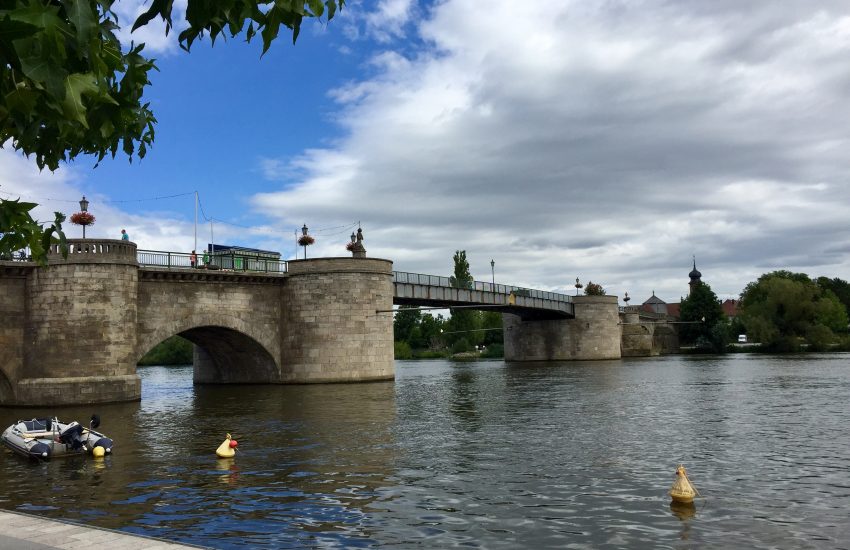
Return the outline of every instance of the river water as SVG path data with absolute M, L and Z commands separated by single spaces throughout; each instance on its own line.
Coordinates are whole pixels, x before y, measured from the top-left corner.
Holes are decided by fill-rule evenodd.
M 717 358 L 670 357 L 602 362 L 520 364 L 491 361 L 456 363 L 444 361 L 397 362 L 396 382 L 342 385 L 193 387 L 191 368 L 140 367 L 144 398 L 138 403 L 59 410 L 60 418 L 85 420 L 95 411 L 103 418 L 101 429 L 116 440 L 114 454 L 101 460 L 79 457 L 32 463 L 3 450 L 0 456 L 0 507 L 219 548 L 388 547 L 560 548 L 850 548 L 850 354 L 779 356 L 736 355 Z M 702 496 L 693 507 L 673 507 L 666 494 L 682 462 Z M 219 460 L 213 453 L 228 431 L 239 441 L 239 452 L 233 460 Z M 0 409 L 0 427 L 51 411 Z

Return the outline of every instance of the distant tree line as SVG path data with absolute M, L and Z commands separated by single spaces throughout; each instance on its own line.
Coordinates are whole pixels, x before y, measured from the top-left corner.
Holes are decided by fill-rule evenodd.
M 747 285 L 741 295 L 737 315 L 731 320 L 723 312 L 719 300 L 707 283 L 696 284 L 689 296 L 681 300 L 679 333 L 681 343 L 694 346 L 697 352 L 725 352 L 729 343 L 735 342 L 737 334 L 747 334 L 749 342 L 759 342 L 761 351 L 776 352 L 790 352 L 803 350 L 820 351 L 829 349 L 850 350 L 850 332 L 847 327 L 850 316 L 850 283 L 838 278 L 819 277 L 813 280 L 806 274 L 780 270 L 765 274 Z
M 842 279 L 822 277 L 813 280 L 806 274 L 781 270 L 762 275 L 757 281 L 748 284 L 741 295 L 740 320 L 750 338 L 761 343 L 762 347 L 769 351 L 799 351 L 803 345 L 813 351 L 820 351 L 836 347 L 842 349 L 850 347 L 850 337 L 848 333 L 848 317 L 850 313 L 850 284 Z

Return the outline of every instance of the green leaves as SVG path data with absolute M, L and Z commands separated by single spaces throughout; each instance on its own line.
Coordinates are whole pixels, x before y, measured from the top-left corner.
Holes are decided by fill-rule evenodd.
M 221 0 L 214 2 L 206 0 L 188 0 L 185 16 L 190 26 L 179 34 L 178 40 L 181 46 L 188 51 L 196 40 L 207 34 L 213 42 L 226 31 L 232 38 L 241 33 L 247 24 L 246 40 L 250 42 L 259 33 L 263 38 L 263 54 L 270 48 L 272 42 L 278 37 L 282 25 L 292 30 L 293 44 L 297 40 L 304 17 L 319 18 L 326 14 L 327 21 L 331 20 L 339 9 L 344 6 L 345 0 L 244 0 Z M 172 27 L 173 0 L 153 0 L 148 10 L 137 19 L 133 26 L 133 31 L 147 24 L 158 16 L 165 22 L 167 31 Z
M 5 65 L 0 72 L 0 145 L 11 139 L 12 146 L 26 155 L 34 155 L 39 167 L 55 170 L 61 162 L 83 153 L 95 155 L 99 162 L 107 154 L 115 155 L 119 148 L 131 158 L 136 153 L 141 159 L 153 139 L 153 114 L 141 102 L 144 90 L 149 83 L 147 72 L 155 68 L 153 62 L 140 55 L 141 46 L 124 54 L 115 34 L 115 16 L 110 10 L 111 0 L 15 0 L 0 3 L 0 58 Z M 128 72 L 133 74 L 129 80 L 125 78 Z
M 847 330 L 848 318 L 846 310 L 836 295 L 829 289 L 819 285 L 804 274 L 785 271 L 776 271 L 762 275 L 756 282 L 748 284 L 742 295 L 742 309 L 741 316 L 748 334 L 770 349 L 796 349 L 800 339 L 815 334 L 819 342 L 828 331 L 843 332 Z
M 34 261 L 44 265 L 47 261 L 47 252 L 51 244 L 55 242 L 59 243 L 64 256 L 67 256 L 67 245 L 61 224 L 65 219 L 63 214 L 56 212 L 53 224 L 45 229 L 31 217 L 30 211 L 38 205 L 31 203 L 27 203 L 16 200 L 8 200 L 0 199 L 0 258 L 7 258 L 21 249 L 29 248 Z
M 143 158 L 154 139 L 154 115 L 142 100 L 145 88 L 150 84 L 148 73 L 156 68 L 153 61 L 143 56 L 141 44 L 124 53 L 115 34 L 117 17 L 111 10 L 112 0 L 0 0 L 0 145 L 11 139 L 12 147 L 28 156 L 33 154 L 39 167 L 55 170 L 61 162 L 83 154 L 94 154 L 99 162 L 108 154 L 115 155 L 120 148 L 132 160 L 134 155 Z M 235 37 L 245 29 L 248 42 L 260 34 L 265 54 L 283 26 L 291 30 L 295 43 L 304 17 L 331 19 L 345 0 L 189 0 L 185 11 L 189 26 L 178 37 L 181 46 L 188 51 L 196 39 L 208 34 L 212 40 L 225 33 Z M 149 8 L 133 23 L 134 30 L 159 17 L 166 23 L 166 33 L 172 28 L 173 0 L 153 0 Z
M 86 128 L 89 128 L 86 118 L 86 108 L 83 103 L 82 97 L 83 93 L 95 95 L 99 93 L 99 89 L 97 85 L 96 80 L 91 73 L 85 74 L 73 74 L 65 78 L 65 97 L 63 101 L 64 114 L 70 119 L 76 120 Z M 110 98 L 114 104 L 118 105 L 115 100 Z

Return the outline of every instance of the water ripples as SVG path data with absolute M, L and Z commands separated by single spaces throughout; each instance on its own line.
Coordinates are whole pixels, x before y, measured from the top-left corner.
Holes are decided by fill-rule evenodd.
M 673 357 L 609 362 L 542 364 L 398 362 L 396 383 L 308 386 L 191 386 L 192 369 L 143 368 L 143 402 L 99 407 L 104 430 L 117 440 L 115 454 L 102 461 L 78 458 L 33 464 L 8 455 L 0 460 L 0 506 L 221 548 L 388 547 L 493 548 L 619 548 L 623 547 L 808 548 L 850 547 L 846 510 L 850 505 L 850 417 L 846 404 L 850 383 L 846 354 L 787 357 L 737 356 L 718 358 Z M 666 495 L 679 462 L 685 463 L 703 497 L 695 506 L 672 505 Z M 236 460 L 217 460 L 213 452 L 227 431 L 241 442 Z M 3 424 L 41 412 L 1 410 Z M 74 408 L 61 414 L 86 419 L 92 411 Z

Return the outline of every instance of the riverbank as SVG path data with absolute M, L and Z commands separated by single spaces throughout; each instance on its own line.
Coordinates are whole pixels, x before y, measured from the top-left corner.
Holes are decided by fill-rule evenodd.
M 179 544 L 161 539 L 126 533 L 109 529 L 87 526 L 65 521 L 49 519 L 22 513 L 0 510 L 0 523 L 3 527 L 0 537 L 0 548 L 11 548 L 22 550 L 77 549 L 81 548 L 104 547 L 112 549 L 155 550 L 176 550 L 205 548 L 200 546 Z

